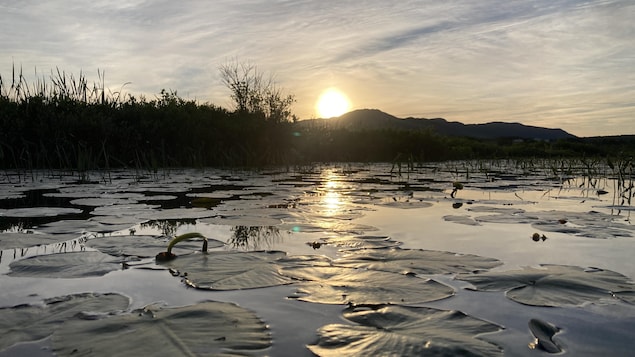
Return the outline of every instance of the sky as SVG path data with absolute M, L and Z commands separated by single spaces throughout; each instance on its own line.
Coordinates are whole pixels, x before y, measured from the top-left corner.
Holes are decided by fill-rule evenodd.
M 26 78 L 48 76 L 55 68 L 77 76 L 81 71 L 91 83 L 98 81 L 97 71 L 104 71 L 106 85 L 112 92 L 122 90 L 152 99 L 163 89 L 176 90 L 179 96 L 232 109 L 229 90 L 221 82 L 219 67 L 233 62 L 254 64 L 261 73 L 273 75 L 278 87 L 297 98 L 291 110 L 301 119 L 317 118 L 316 100 L 328 88 L 336 88 L 347 95 L 353 109 L 378 109 L 398 117 L 438 118 L 470 124 L 500 121 L 563 129 L 577 136 L 635 134 L 635 1 L 513 0 L 422 0 L 418 1 L 258 0 L 177 1 L 169 0 L 94 0 L 16 1 L 0 0 L 0 74 L 5 81 L 10 80 L 13 66 L 21 67 Z

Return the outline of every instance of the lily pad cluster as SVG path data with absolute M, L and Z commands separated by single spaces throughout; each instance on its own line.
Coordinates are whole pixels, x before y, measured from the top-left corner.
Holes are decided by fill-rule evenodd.
M 475 206 L 467 210 L 478 215 L 445 216 L 444 220 L 451 222 L 468 225 L 479 225 L 483 223 L 531 224 L 534 228 L 549 232 L 563 233 L 581 237 L 605 239 L 619 237 L 632 237 L 635 231 L 634 226 L 614 221 L 616 217 L 595 211 L 583 212 L 551 211 L 529 212 L 521 209 L 488 207 L 484 206 Z

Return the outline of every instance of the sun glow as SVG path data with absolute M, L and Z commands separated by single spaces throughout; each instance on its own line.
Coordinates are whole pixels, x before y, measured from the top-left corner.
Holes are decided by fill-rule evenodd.
M 330 88 L 323 92 L 320 96 L 316 104 L 316 110 L 319 117 L 324 118 L 329 118 L 339 116 L 349 111 L 350 107 L 350 103 L 348 99 L 345 94 L 334 88 Z

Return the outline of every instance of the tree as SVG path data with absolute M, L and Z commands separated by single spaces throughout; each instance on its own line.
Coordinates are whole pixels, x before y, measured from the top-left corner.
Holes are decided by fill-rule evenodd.
M 243 114 L 252 114 L 261 115 L 266 121 L 277 123 L 290 121 L 293 117 L 290 108 L 295 101 L 295 96 L 290 94 L 285 94 L 276 84 L 272 75 L 266 78 L 263 73 L 258 71 L 255 65 L 233 61 L 222 65 L 219 68 L 223 84 L 231 91 L 231 97 L 234 102 L 236 112 Z

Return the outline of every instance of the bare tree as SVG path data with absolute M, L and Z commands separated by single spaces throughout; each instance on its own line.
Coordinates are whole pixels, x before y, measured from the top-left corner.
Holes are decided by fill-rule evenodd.
M 234 61 L 221 65 L 219 68 L 223 84 L 231 91 L 231 97 L 234 102 L 236 111 L 240 113 L 260 114 L 268 121 L 277 122 L 291 121 L 292 115 L 290 108 L 295 101 L 295 97 L 290 94 L 285 94 L 276 84 L 272 75 L 265 78 L 263 73 L 258 71 L 256 66 L 248 63 L 239 63 Z

